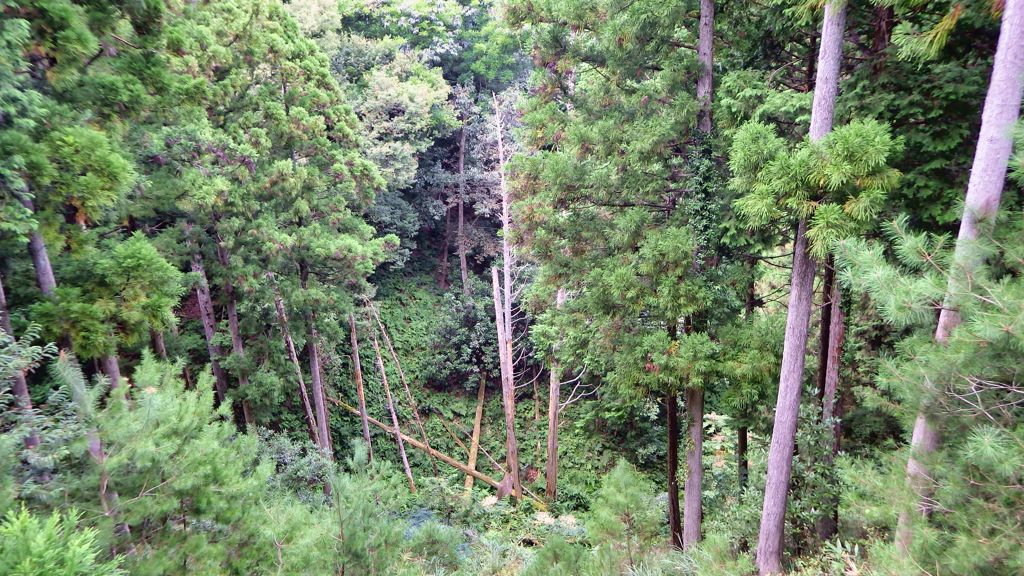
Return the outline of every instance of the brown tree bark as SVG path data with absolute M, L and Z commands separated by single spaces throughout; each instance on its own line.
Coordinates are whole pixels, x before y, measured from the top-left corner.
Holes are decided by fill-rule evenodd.
M 49 259 L 46 245 L 44 240 L 38 230 L 34 230 L 29 237 L 28 251 L 36 274 L 38 284 L 44 296 L 52 297 L 56 286 L 56 282 L 52 266 Z M 33 201 L 22 197 L 20 201 L 23 206 L 34 214 L 35 213 Z
M 317 422 L 312 410 L 295 346 L 288 327 L 288 320 L 278 288 L 275 284 L 273 288 L 275 300 L 275 306 L 281 330 L 283 334 L 290 360 L 295 368 L 300 392 L 300 399 L 310 435 L 311 440 L 315 445 L 320 446 Z M 273 281 L 274 273 L 267 273 L 267 277 Z
M 667 427 L 667 476 L 668 514 L 670 529 L 670 545 L 682 550 L 683 544 L 682 524 L 679 503 L 678 472 L 678 442 L 679 438 L 678 407 L 677 395 L 673 389 L 666 397 Z
M 359 414 L 361 419 L 362 430 L 364 439 L 367 445 L 368 454 L 368 458 L 372 460 L 372 447 L 368 424 L 368 417 L 366 407 L 364 384 L 359 353 L 354 314 L 350 313 L 351 342 L 353 351 L 352 356 L 357 388 Z
M 511 348 L 505 314 L 503 309 L 497 268 L 492 268 L 492 281 L 502 381 L 502 397 L 505 415 L 506 433 L 506 455 L 509 472 L 512 479 L 512 493 L 517 503 L 521 500 L 522 492 L 520 480 L 518 450 L 515 429 L 515 410 L 514 381 Z
M 211 361 L 211 366 L 215 379 L 216 400 L 218 405 L 225 401 L 228 389 L 227 376 L 219 362 L 219 358 L 223 356 L 223 349 L 214 343 L 216 332 L 216 322 L 212 300 L 207 279 L 203 265 L 201 254 L 197 251 L 193 257 L 191 267 L 192 271 L 198 274 L 200 279 L 195 288 L 208 349 L 208 353 Z
M 167 351 L 165 341 L 165 337 L 163 331 L 159 331 L 154 329 L 150 329 L 151 342 L 151 346 L 154 352 L 162 359 L 167 359 Z
M 415 495 L 416 489 L 404 445 L 404 439 L 408 438 L 402 434 L 391 393 L 387 380 L 385 369 L 377 340 L 374 336 L 372 340 L 381 377 L 382 384 L 386 393 L 386 399 L 389 411 L 392 419 L 393 427 L 405 471 L 410 487 L 411 492 Z
M 120 388 L 121 374 L 118 358 L 116 354 L 112 355 L 105 355 L 100 358 L 101 369 L 108 379 L 110 383 L 111 391 Z
M 470 448 L 468 456 L 468 467 L 475 470 L 479 448 L 480 437 L 484 404 L 484 399 L 486 384 L 486 375 L 481 374 L 481 381 L 479 387 L 477 405 L 474 420 L 474 424 Z M 471 490 L 474 482 L 474 476 L 467 474 L 464 486 L 467 496 Z
M 25 375 L 22 371 L 14 375 L 12 392 L 14 396 L 16 409 L 23 411 L 30 411 L 33 407 Z M 2 283 L 2 278 L 0 278 L 0 326 L 13 340 L 15 336 L 11 323 L 4 290 Z M 39 444 L 39 435 L 33 430 L 22 439 L 25 447 L 31 449 Z
M 959 284 L 971 275 L 981 263 L 981 259 L 971 251 L 970 244 L 977 238 L 982 227 L 990 226 L 998 209 L 1005 181 L 1008 161 L 1013 147 L 1011 132 L 1019 116 L 1024 86 L 1024 1 L 1008 0 L 1004 4 L 999 37 L 991 78 L 982 113 L 982 124 L 967 190 L 964 210 L 954 255 L 954 269 L 950 272 L 949 292 L 955 292 Z M 932 511 L 929 502 L 932 484 L 928 476 L 927 460 L 940 442 L 939 432 L 929 422 L 923 405 L 915 422 L 911 443 L 911 454 L 907 466 L 907 481 L 919 498 L 918 514 L 927 515 Z M 939 344 L 945 344 L 952 331 L 960 322 L 959 311 L 947 304 L 941 311 L 934 337 Z M 901 554 L 908 557 L 911 540 L 912 512 L 904 511 L 899 514 L 895 543 Z
M 826 453 L 824 464 L 831 469 L 838 454 L 840 443 L 841 425 L 839 421 L 842 414 L 842 406 L 837 393 L 839 384 L 840 356 L 845 333 L 844 314 L 840 305 L 841 295 L 840 286 L 836 283 L 832 288 L 831 296 L 832 306 L 829 335 L 826 354 L 827 362 L 822 400 L 822 417 L 824 422 L 830 418 L 834 419 L 832 430 L 832 449 Z M 816 522 L 816 530 L 819 540 L 824 541 L 834 538 L 838 531 L 838 498 L 832 498 L 821 512 L 821 516 Z
M 824 403 L 827 375 L 829 364 L 829 351 L 830 335 L 834 305 L 834 299 L 836 292 L 834 288 L 835 278 L 834 257 L 830 254 L 825 261 L 823 274 L 822 299 L 820 318 L 818 365 L 816 376 L 816 397 L 820 403 Z
M 689 387 L 685 391 L 685 402 L 688 424 L 688 431 L 690 443 L 687 453 L 687 463 L 688 469 L 684 487 L 684 496 L 682 544 L 685 550 L 701 542 L 702 502 L 702 485 L 703 467 L 702 463 L 703 447 L 703 433 L 704 389 Z

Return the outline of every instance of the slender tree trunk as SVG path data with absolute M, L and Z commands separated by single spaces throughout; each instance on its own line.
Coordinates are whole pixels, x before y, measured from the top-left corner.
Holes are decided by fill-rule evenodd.
M 28 249 L 36 274 L 38 284 L 44 296 L 52 297 L 56 286 L 56 282 L 54 273 L 49 259 L 46 245 L 44 240 L 38 230 L 30 232 Z M 23 206 L 34 214 L 35 212 L 33 201 L 28 199 L 23 198 L 19 200 Z
M 463 125 L 460 137 L 458 167 L 460 179 L 459 184 L 458 215 L 458 236 L 457 240 L 462 284 L 464 294 L 468 296 L 470 293 L 468 283 L 468 275 L 467 252 L 466 240 L 464 231 L 465 173 L 465 154 L 466 134 L 465 123 Z
M 195 289 L 199 306 L 212 369 L 215 379 L 215 388 L 217 403 L 221 405 L 225 400 L 228 388 L 226 375 L 219 362 L 219 358 L 223 356 L 223 351 L 219 345 L 214 344 L 216 332 L 216 322 L 212 300 L 207 279 L 203 265 L 201 253 L 197 252 L 193 258 L 191 267 L 193 272 L 198 273 L 200 280 Z
M 841 293 L 840 287 L 837 283 L 833 285 L 831 294 L 832 308 L 830 322 L 830 337 L 827 344 L 827 365 L 822 400 L 822 420 L 834 419 L 832 430 L 832 443 L 831 450 L 825 453 L 825 466 L 832 470 L 835 458 L 838 454 L 841 429 L 839 418 L 842 412 L 842 406 L 837 394 L 839 383 L 840 357 L 845 331 L 843 310 L 840 305 Z M 832 497 L 816 522 L 816 529 L 819 540 L 824 541 L 834 538 L 838 530 L 838 498 Z
M 757 562 L 760 575 L 780 572 L 787 500 L 791 475 L 809 324 L 813 296 L 814 264 L 807 254 L 806 220 L 800 219 L 797 230 L 783 354 L 775 418 L 767 466 L 767 479 L 757 549 Z
M 1005 181 L 1008 161 L 1012 150 L 1011 132 L 1019 116 L 1024 85 L 1024 1 L 1008 0 L 1005 4 L 990 84 L 983 109 L 981 130 L 966 194 L 965 205 L 954 256 L 954 268 L 951 272 L 948 292 L 958 291 L 958 285 L 971 275 L 981 263 L 981 259 L 971 251 L 970 244 L 979 236 L 979 229 L 991 225 L 999 205 Z M 932 508 L 928 503 L 932 485 L 928 477 L 927 460 L 939 443 L 939 432 L 929 424 L 923 405 L 915 423 L 911 443 L 911 454 L 907 466 L 907 483 L 913 488 L 919 499 L 918 512 L 926 516 Z M 938 343 L 945 344 L 951 332 L 960 322 L 959 312 L 950 304 L 941 310 L 935 337 Z M 896 547 L 905 556 L 910 555 L 912 514 L 905 510 L 899 517 L 896 534 Z
M 450 248 L 450 234 L 451 208 L 447 206 L 445 216 L 445 233 L 442 252 L 439 262 L 438 271 L 438 281 L 439 289 L 443 291 L 448 289 L 448 274 L 450 266 L 448 261 Z
M 780 571 L 785 528 L 785 518 L 792 465 L 811 310 L 813 297 L 814 264 L 807 253 L 806 220 L 802 218 L 798 224 L 795 240 L 792 277 L 776 413 L 768 461 L 767 479 L 757 551 L 757 565 L 761 575 Z M 809 135 L 812 142 L 824 137 L 832 129 L 845 29 L 846 3 L 841 0 L 835 0 L 825 4 Z
M 830 335 L 834 305 L 835 290 L 834 289 L 835 280 L 834 257 L 830 254 L 827 258 L 824 266 L 823 279 L 818 362 L 818 367 L 816 375 L 816 397 L 820 403 L 824 403 L 826 391 L 826 383 L 830 357 L 829 353 Z
M 300 392 L 300 398 L 311 439 L 315 445 L 320 446 L 317 423 L 310 403 L 295 346 L 288 327 L 288 321 L 281 296 L 276 284 L 273 288 L 275 300 L 275 306 L 279 322 L 284 338 L 289 357 L 295 369 Z M 267 277 L 273 281 L 273 273 L 267 273 Z
M 374 336 L 372 340 L 380 373 L 383 386 L 386 393 L 386 399 L 391 417 L 397 442 L 405 471 L 410 487 L 411 492 L 415 495 L 416 489 L 404 445 L 403 438 L 391 393 L 387 380 L 385 368 L 377 340 Z
M 330 460 L 334 460 L 333 444 L 329 429 L 329 425 L 319 352 L 317 341 L 317 333 L 313 325 L 314 319 L 311 315 L 307 320 L 309 324 L 307 351 L 310 361 L 312 391 L 317 427 L 317 435 L 319 439 L 319 447 Z
M 229 280 L 224 283 L 223 290 L 228 300 L 227 307 L 228 322 L 233 352 L 240 360 L 244 358 L 244 349 L 237 312 L 237 300 L 233 282 Z M 242 405 L 244 421 L 246 425 L 254 425 L 255 421 L 252 411 L 252 407 L 248 400 L 243 400 Z M 218 244 L 217 249 L 219 262 L 225 270 L 230 270 L 230 255 L 227 250 Z M 238 371 L 239 388 L 244 389 L 250 384 L 247 371 L 243 368 Z
M 350 313 L 351 342 L 352 346 L 352 356 L 357 388 L 358 406 L 364 440 L 367 444 L 368 458 L 372 460 L 372 449 L 368 423 L 368 417 L 366 407 L 364 384 L 358 347 L 358 343 L 354 318 L 354 314 Z
M 506 432 L 506 446 L 507 462 L 512 483 L 512 493 L 518 504 L 522 496 L 522 492 L 519 474 L 519 465 L 518 450 L 515 431 L 515 409 L 514 382 L 512 360 L 507 328 L 505 324 L 506 317 L 503 311 L 501 294 L 497 268 L 492 268 L 493 292 L 498 338 L 499 351 L 502 379 L 502 396 L 505 416 Z
M 484 403 L 484 399 L 486 384 L 486 376 L 481 373 L 481 381 L 479 387 L 477 405 L 474 420 L 474 424 L 470 448 L 468 458 L 468 468 L 475 470 L 479 448 Z M 467 496 L 470 492 L 474 482 L 474 476 L 467 474 L 464 486 Z
M 748 476 L 748 462 L 747 458 L 748 438 L 748 429 L 745 425 L 738 428 L 737 449 L 737 466 L 738 480 L 740 491 L 746 488 Z
M 714 11 L 714 0 L 700 0 L 700 12 L 698 46 L 698 57 L 701 69 L 697 84 L 697 97 L 699 109 L 698 129 L 707 134 L 711 132 L 712 126 L 713 55 Z
M 687 452 L 687 463 L 688 469 L 684 489 L 683 530 L 682 541 L 684 549 L 692 547 L 701 541 L 702 501 L 702 476 L 704 392 L 703 388 L 694 388 L 690 387 L 685 390 L 685 405 L 687 414 L 689 438 L 691 442 Z
M 13 390 L 16 408 L 22 411 L 31 411 L 33 407 L 24 372 L 20 372 L 14 375 L 13 382 Z M 2 283 L 2 278 L 0 278 L 0 325 L 5 332 L 9 335 L 12 340 L 16 338 L 11 323 L 4 290 Z M 31 449 L 39 444 L 39 437 L 35 430 L 31 430 L 23 440 L 25 447 Z
M 430 446 L 420 415 L 418 408 L 412 394 L 399 360 L 386 329 L 379 317 L 375 308 L 372 303 L 367 298 L 367 303 L 383 336 L 389 351 L 398 371 L 409 405 L 422 438 L 424 445 Z M 428 449 L 428 454 L 435 476 L 440 476 L 440 473 L 432 453 Z
M 678 471 L 678 445 L 679 441 L 678 402 L 675 391 L 670 391 L 666 398 L 667 426 L 667 476 L 668 514 L 670 529 L 670 545 L 682 550 L 683 544 L 683 534 L 679 502 Z
M 551 502 L 555 501 L 557 494 L 558 446 L 558 411 L 560 400 L 561 374 L 561 364 L 553 357 L 558 349 L 558 343 L 553 347 L 550 371 L 549 392 L 547 455 L 547 463 L 545 475 L 546 481 L 546 496 Z M 566 300 L 567 296 L 565 288 L 559 288 L 556 294 L 556 309 L 560 309 Z

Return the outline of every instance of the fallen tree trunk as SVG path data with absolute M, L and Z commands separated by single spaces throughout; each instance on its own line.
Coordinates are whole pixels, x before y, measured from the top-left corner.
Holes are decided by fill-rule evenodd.
M 400 435 L 403 441 L 419 449 L 427 452 L 431 455 L 457 469 L 491 486 L 496 489 L 500 487 L 500 483 L 492 478 L 471 468 L 436 450 L 400 431 Z M 383 423 L 371 417 L 367 416 L 368 422 L 391 434 L 395 434 L 394 429 Z M 360 415 L 359 410 L 333 398 L 328 398 L 334 404 L 358 416 Z

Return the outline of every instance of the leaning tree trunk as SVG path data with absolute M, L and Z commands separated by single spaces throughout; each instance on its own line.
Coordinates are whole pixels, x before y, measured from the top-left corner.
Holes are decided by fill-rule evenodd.
M 1008 0 L 1004 4 L 1000 33 L 991 77 L 982 115 L 982 124 L 966 195 L 964 210 L 954 256 L 954 269 L 951 273 L 947 292 L 963 291 L 965 287 L 959 284 L 980 266 L 980 259 L 970 251 L 970 245 L 978 236 L 980 227 L 990 226 L 998 209 L 1005 181 L 1008 161 L 1012 150 L 1011 132 L 1019 115 L 1024 84 L 1024 1 Z M 923 406 L 915 423 L 911 443 L 911 454 L 907 466 L 907 480 L 919 498 L 919 513 L 927 515 L 932 507 L 928 503 L 932 485 L 928 477 L 926 460 L 939 444 L 939 432 L 929 423 Z M 960 323 L 960 314 L 954 306 L 943 306 L 934 336 L 937 342 L 944 345 L 953 329 Z M 896 534 L 896 547 L 906 557 L 911 543 L 912 514 L 905 510 L 899 517 Z
M 195 288 L 207 344 L 208 352 L 211 362 L 211 366 L 215 379 L 215 391 L 218 405 L 225 402 L 228 386 L 226 374 L 218 361 L 223 355 L 223 351 L 220 346 L 214 343 L 216 332 L 216 322 L 210 289 L 202 262 L 202 255 L 198 252 L 194 255 L 191 266 L 192 271 L 199 275 L 199 281 Z
M 278 320 L 285 342 L 289 358 L 295 369 L 300 393 L 300 399 L 311 440 L 315 445 L 320 446 L 320 442 L 316 420 L 309 399 L 297 353 L 288 325 L 288 320 L 280 293 L 276 284 L 273 289 Z M 273 273 L 266 273 L 269 279 L 273 280 Z
M 796 229 L 792 276 L 775 421 L 768 460 L 767 479 L 756 555 L 759 575 L 780 572 L 785 528 L 785 518 L 795 442 L 811 309 L 813 301 L 814 265 L 808 254 L 807 219 L 801 218 Z M 812 142 L 824 137 L 832 128 L 845 30 L 846 2 L 835 0 L 825 4 L 809 135 Z
M 416 489 L 404 445 L 403 436 L 401 432 L 400 426 L 390 388 L 387 381 L 386 372 L 378 342 L 375 337 L 372 340 L 381 377 L 381 381 L 386 394 L 386 399 L 391 417 L 398 446 L 403 465 L 410 487 L 411 492 L 415 495 Z
M 358 406 L 364 440 L 367 444 L 368 458 L 372 460 L 372 448 L 368 422 L 363 376 L 359 354 L 358 344 L 354 314 L 350 312 L 351 343 L 352 345 L 352 356 L 357 388 Z
M 56 282 L 54 273 L 49 259 L 46 245 L 44 240 L 38 230 L 33 230 L 30 234 L 29 238 L 28 251 L 33 264 L 39 286 L 44 296 L 52 297 L 56 286 Z M 20 201 L 23 206 L 34 214 L 35 212 L 32 200 L 22 198 Z
M 480 444 L 480 439 L 484 402 L 486 383 L 486 375 L 481 373 L 481 380 L 478 391 L 478 397 L 470 448 L 468 455 L 468 469 L 475 470 Z M 474 483 L 474 476 L 467 474 L 464 484 L 466 495 L 469 495 Z
M 767 479 L 758 542 L 757 559 L 760 575 L 780 572 L 787 500 L 791 474 L 809 323 L 813 296 L 814 264 L 807 253 L 806 220 L 800 219 L 797 230 L 783 354 L 775 419 L 767 466 Z
M 667 478 L 668 516 L 670 528 L 670 545 L 681 549 L 683 545 L 683 534 L 679 504 L 678 469 L 678 447 L 679 435 L 678 412 L 678 402 L 676 393 L 673 389 L 666 395 L 667 437 Z
M 23 411 L 31 411 L 33 407 L 24 372 L 17 372 L 13 378 L 13 391 L 16 409 Z M 16 338 L 10 320 L 4 289 L 2 283 L 2 279 L 0 279 L 0 327 L 9 335 L 12 340 Z M 26 448 L 33 448 L 39 444 L 39 437 L 35 430 L 31 430 L 25 437 L 23 441 Z

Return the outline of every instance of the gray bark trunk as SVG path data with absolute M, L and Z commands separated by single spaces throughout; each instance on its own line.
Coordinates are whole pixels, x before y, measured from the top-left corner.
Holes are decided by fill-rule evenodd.
M 757 549 L 757 563 L 760 575 L 780 572 L 786 509 L 791 472 L 805 359 L 805 354 L 813 296 L 814 264 L 807 254 L 806 221 L 801 219 L 797 228 L 793 259 L 793 267 L 776 412 L 767 466 L 767 479 Z
M 105 355 L 101 357 L 101 368 L 103 372 L 109 380 L 111 390 L 120 389 L 121 373 L 117 354 L 112 355 Z
M 151 346 L 154 352 L 162 359 L 167 359 L 167 352 L 164 333 L 154 329 L 150 329 L 151 342 Z
M 700 109 L 699 114 L 698 129 L 705 133 L 710 133 L 712 126 L 713 57 L 714 9 L 714 0 L 700 0 L 700 9 L 699 33 L 698 42 L 698 57 L 701 69 L 697 84 L 697 98 Z
M 1010 0 L 1005 3 L 993 69 L 982 115 L 982 124 L 965 200 L 965 206 L 954 256 L 954 268 L 951 272 L 949 292 L 956 291 L 958 283 L 969 276 L 980 264 L 979 258 L 970 253 L 970 243 L 978 237 L 980 228 L 991 225 L 998 208 L 1005 181 L 1008 161 L 1012 150 L 1011 132 L 1019 116 L 1024 85 L 1024 1 Z M 930 510 L 928 502 L 932 486 L 927 474 L 927 459 L 939 444 L 939 433 L 930 425 L 923 407 L 917 416 L 911 442 L 911 454 L 907 466 L 907 481 L 919 498 L 918 512 L 927 515 Z M 959 312 L 954 307 L 943 307 L 934 337 L 938 343 L 945 344 L 952 331 L 960 322 Z M 896 535 L 896 547 L 906 557 L 911 541 L 911 512 L 903 511 L 899 517 Z
M 687 453 L 687 463 L 688 469 L 684 487 L 684 498 L 682 543 L 684 549 L 692 547 L 701 541 L 702 506 L 702 474 L 704 393 L 703 388 L 687 388 L 685 392 L 685 405 L 688 418 L 688 429 L 690 444 Z
M 372 449 L 366 405 L 364 385 L 358 346 L 358 341 L 356 333 L 356 327 L 354 319 L 354 314 L 350 314 L 351 341 L 352 347 L 352 356 L 357 388 L 358 406 L 361 421 L 363 436 L 367 446 L 368 454 L 368 458 L 372 460 Z
M 493 297 L 494 301 L 502 380 L 502 397 L 505 416 L 506 432 L 506 447 L 507 463 L 512 483 L 512 493 L 518 504 L 522 496 L 519 469 L 518 449 L 515 431 L 515 405 L 513 372 L 511 350 L 503 307 L 497 268 L 492 268 Z
M 17 409 L 24 411 L 30 411 L 33 407 L 24 372 L 20 372 L 14 375 L 13 392 Z M 2 283 L 2 279 L 0 279 L 0 325 L 5 332 L 14 340 L 15 336 L 10 320 L 4 289 Z M 33 448 L 39 444 L 39 438 L 37 433 L 33 429 L 23 440 L 24 444 L 26 448 Z
M 546 484 L 546 496 L 551 502 L 555 501 L 557 494 L 558 446 L 558 411 L 560 400 L 561 372 L 561 364 L 553 358 L 551 362 L 549 388 L 548 425 L 547 452 L 547 462 L 545 474 Z M 563 287 L 556 292 L 556 308 L 560 309 L 566 300 L 566 291 Z M 558 351 L 557 343 L 553 348 L 553 353 Z
M 219 358 L 223 355 L 223 351 L 219 345 L 214 344 L 216 332 L 216 322 L 212 300 L 207 279 L 203 265 L 201 253 L 197 252 L 194 256 L 191 265 L 192 271 L 198 273 L 200 280 L 195 288 L 211 363 L 211 368 L 215 378 L 215 388 L 217 403 L 221 404 L 225 401 L 228 388 L 226 373 L 220 365 Z
M 315 413 L 319 446 L 329 460 L 334 460 L 333 444 L 329 429 L 329 425 L 318 345 L 317 344 L 317 333 L 313 325 L 313 317 L 308 318 L 309 326 L 307 349 L 310 361 L 311 379 L 311 384 Z
M 28 247 L 29 254 L 35 270 L 38 284 L 43 294 L 48 297 L 52 296 L 56 286 L 55 276 L 49 259 L 46 245 L 44 240 L 38 230 L 34 230 L 30 235 Z M 32 200 L 24 199 L 20 199 L 21 204 L 27 209 L 34 214 L 35 212 Z
M 792 276 L 776 412 L 767 468 L 767 479 L 756 555 L 759 575 L 780 572 L 785 530 L 785 519 L 795 440 L 813 294 L 814 264 L 807 252 L 806 221 L 801 219 L 796 230 Z M 842 54 L 846 11 L 846 3 L 841 0 L 833 0 L 825 5 L 821 39 L 819 47 L 809 138 L 813 143 L 825 136 L 832 128 Z
M 822 401 L 822 415 L 823 421 L 833 418 L 831 451 L 826 452 L 825 461 L 826 466 L 831 468 L 838 453 L 841 429 L 839 418 L 842 412 L 841 402 L 838 397 L 840 356 L 845 333 L 844 316 L 841 306 L 841 289 L 837 282 L 832 288 L 831 295 L 832 308 L 830 319 L 830 328 L 826 354 L 827 360 Z M 819 540 L 824 541 L 834 538 L 838 530 L 838 499 L 832 498 L 821 512 L 823 514 L 816 523 L 816 529 Z

